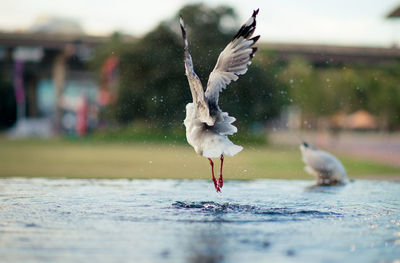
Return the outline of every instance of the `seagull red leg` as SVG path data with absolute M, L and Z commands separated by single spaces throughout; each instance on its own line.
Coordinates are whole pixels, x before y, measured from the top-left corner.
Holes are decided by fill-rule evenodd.
M 222 173 L 223 165 L 224 157 L 221 153 L 220 161 L 221 160 L 220 172 L 220 176 L 218 182 L 219 187 L 222 188 L 223 186 L 223 177 Z
M 212 178 L 216 191 L 217 192 L 221 192 L 220 187 L 219 187 L 216 179 L 214 175 L 214 165 L 213 161 L 209 158 L 208 159 L 210 163 L 212 174 Z

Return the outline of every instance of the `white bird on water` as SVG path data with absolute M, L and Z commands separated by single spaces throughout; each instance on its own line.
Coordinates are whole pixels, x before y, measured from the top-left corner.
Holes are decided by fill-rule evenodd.
M 211 166 L 212 178 L 216 191 L 220 192 L 223 185 L 223 180 L 222 171 L 224 156 L 233 156 L 241 151 L 244 147 L 233 144 L 227 136 L 237 132 L 237 128 L 231 124 L 236 120 L 234 117 L 229 116 L 227 112 L 222 112 L 218 105 L 219 93 L 232 81 L 236 81 L 239 75 L 245 74 L 257 49 L 254 45 L 260 36 L 252 37 L 256 27 L 256 16 L 259 12 L 258 8 L 240 29 L 231 41 L 220 54 L 214 69 L 209 76 L 205 93 L 199 78 L 194 71 L 192 59 L 189 51 L 184 22 L 181 16 L 180 22 L 184 44 L 184 53 L 185 69 L 191 91 L 193 102 L 186 105 L 186 117 L 184 121 L 186 128 L 186 137 L 189 144 L 195 149 L 196 153 L 207 158 Z M 211 158 L 220 158 L 221 162 L 219 180 L 217 181 L 214 175 L 214 164 Z
M 302 154 L 302 160 L 306 165 L 304 169 L 308 173 L 316 177 L 317 181 L 317 185 L 323 185 L 325 186 L 346 184 L 349 181 L 347 177 L 345 168 L 342 164 L 336 157 L 329 153 L 325 151 L 321 150 L 314 146 L 312 146 L 305 142 L 300 145 L 300 149 Z

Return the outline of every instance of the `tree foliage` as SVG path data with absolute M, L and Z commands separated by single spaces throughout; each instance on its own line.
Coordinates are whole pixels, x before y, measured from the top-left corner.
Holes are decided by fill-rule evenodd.
M 118 100 L 112 109 L 111 119 L 123 124 L 138 121 L 148 123 L 149 127 L 165 128 L 180 125 L 185 117 L 185 105 L 192 101 L 190 90 L 184 71 L 182 39 L 179 26 L 179 13 L 184 17 L 188 33 L 189 47 L 193 58 L 195 70 L 205 87 L 209 74 L 215 65 L 219 54 L 231 39 L 243 21 L 238 21 L 234 10 L 226 6 L 211 8 L 203 4 L 186 5 L 170 19 L 159 24 L 154 30 L 132 43 L 123 43 L 116 34 L 110 42 L 97 50 L 92 64 L 98 66 L 112 53 L 120 56 L 120 78 Z M 231 84 L 222 93 L 220 99 L 220 108 L 237 117 L 237 125 L 243 128 L 250 128 L 258 123 L 263 123 L 279 115 L 281 108 L 286 105 L 297 105 L 304 114 L 314 119 L 323 116 L 330 116 L 338 112 L 351 113 L 360 109 L 364 109 L 376 115 L 384 128 L 393 129 L 400 127 L 400 64 L 377 65 L 337 65 L 318 67 L 301 58 L 284 61 L 265 50 L 259 50 L 247 73 Z
M 301 108 L 305 113 L 316 117 L 321 116 L 328 116 L 338 112 L 349 113 L 362 109 L 366 110 L 377 116 L 381 127 L 390 130 L 400 126 L 400 74 L 400 64 L 366 65 L 361 66 L 357 65 L 347 65 L 339 67 L 314 67 L 308 62 L 302 59 L 294 59 L 288 64 L 287 69 L 281 76 L 281 80 L 289 84 L 289 96 L 293 99 L 293 103 Z
M 190 50 L 194 61 L 195 70 L 205 87 L 209 74 L 215 65 L 219 54 L 229 42 L 240 26 L 236 14 L 232 8 L 223 6 L 214 8 L 208 7 L 202 4 L 184 6 L 171 20 L 163 22 L 142 38 L 132 44 L 121 46 L 120 44 L 116 45 L 120 56 L 120 83 L 118 100 L 115 110 L 115 117 L 121 124 L 139 120 L 164 128 L 181 124 L 185 116 L 185 105 L 192 101 L 188 83 L 184 74 L 183 51 L 182 39 L 179 27 L 179 13 L 183 16 L 187 27 Z M 279 87 L 270 70 L 262 65 L 262 59 L 250 66 L 249 71 L 236 82 L 231 84 L 223 93 L 220 99 L 220 105 L 223 110 L 238 118 L 238 124 L 245 127 L 276 115 L 279 111 L 280 101 L 276 99 Z M 103 54 L 113 49 L 108 45 L 99 54 Z

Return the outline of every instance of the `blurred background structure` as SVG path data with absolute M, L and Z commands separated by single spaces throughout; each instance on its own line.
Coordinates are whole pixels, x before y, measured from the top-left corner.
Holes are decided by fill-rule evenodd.
M 51 17 L 41 17 L 28 29 L 24 32 L 0 32 L 1 77 L 2 83 L 1 89 L 2 95 L 1 120 L 0 127 L 4 129 L 9 128 L 9 136 L 18 137 L 34 136 L 47 137 L 58 134 L 80 133 L 79 129 L 93 129 L 98 126 L 98 107 L 108 105 L 110 94 L 116 89 L 115 85 L 116 57 L 111 55 L 104 63 L 102 73 L 103 79 L 99 80 L 95 72 L 88 67 L 96 48 L 108 41 L 110 37 L 96 37 L 85 34 L 79 24 L 73 20 Z
M 233 116 L 242 116 L 238 122 L 243 138 L 237 137 L 243 143 L 256 137 L 265 137 L 269 134 L 270 141 L 286 144 L 298 144 L 292 130 L 319 145 L 341 151 L 340 145 L 346 145 L 361 133 L 364 139 L 350 148 L 358 154 L 375 158 L 376 153 L 384 161 L 392 157 L 391 164 L 400 165 L 400 147 L 398 134 L 400 129 L 400 38 L 399 1 L 382 1 L 378 9 L 383 10 L 363 26 L 352 22 L 351 18 L 360 19 L 360 14 L 350 15 L 352 6 L 358 6 L 360 2 L 350 1 L 347 9 L 332 9 L 333 16 L 321 20 L 321 10 L 325 5 L 310 1 L 308 9 L 316 11 L 307 20 L 295 21 L 302 16 L 295 15 L 287 22 L 295 4 L 288 0 L 280 4 L 263 2 L 243 8 L 243 4 L 235 1 L 195 3 L 191 1 L 174 1 L 171 5 L 176 7 L 155 20 L 137 20 L 132 25 L 137 32 L 130 32 L 121 24 L 111 26 L 114 17 L 118 21 L 130 21 L 133 17 L 118 18 L 112 11 L 99 22 L 104 28 L 94 27 L 94 20 L 99 21 L 101 13 L 96 13 L 96 8 L 109 8 L 104 2 L 85 4 L 77 12 L 78 20 L 67 16 L 75 10 L 73 1 L 65 9 L 43 2 L 25 4 L 34 6 L 29 17 L 38 16 L 33 22 L 12 21 L 10 13 L 21 11 L 12 3 L 2 3 L 2 13 L 10 15 L 0 20 L 0 130 L 8 137 L 14 138 L 62 136 L 100 138 L 116 137 L 125 138 L 139 134 L 153 134 L 160 142 L 169 135 L 175 141 L 184 141 L 184 129 L 182 123 L 186 103 L 190 101 L 190 93 L 184 73 L 182 46 L 177 17 L 182 13 L 188 28 L 189 40 L 197 44 L 191 46 L 196 71 L 205 84 L 220 52 L 253 8 L 260 7 L 259 33 L 261 37 L 258 53 L 248 73 L 226 90 L 221 98 L 221 106 Z M 123 7 L 116 5 L 121 17 L 127 14 Z M 360 29 L 349 34 L 343 22 L 348 22 L 349 29 Z M 271 14 L 272 8 L 281 8 L 281 13 Z M 42 16 L 41 9 L 55 14 Z M 332 40 L 337 32 L 343 32 L 336 40 Z M 131 12 L 149 13 L 149 9 Z M 300 31 L 309 24 L 310 30 Z M 360 148 L 360 145 L 369 145 L 368 149 Z M 279 14 L 286 20 L 279 20 Z M 84 27 L 80 21 L 86 21 Z M 148 14 L 151 19 L 155 14 Z

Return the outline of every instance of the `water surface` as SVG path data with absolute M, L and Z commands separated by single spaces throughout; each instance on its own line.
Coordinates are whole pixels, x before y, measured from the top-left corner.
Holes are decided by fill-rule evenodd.
M 227 181 L 224 185 L 222 195 L 216 195 L 211 182 L 200 180 L 86 180 L 64 179 L 12 179 L 0 179 L 0 258 L 5 262 L 202 262 L 390 262 L 400 259 L 400 183 L 376 181 L 356 181 L 342 187 L 323 187 L 309 188 L 312 181 L 269 180 L 243 181 Z

